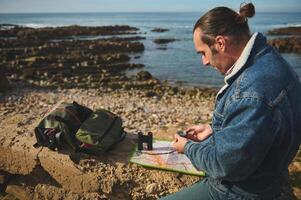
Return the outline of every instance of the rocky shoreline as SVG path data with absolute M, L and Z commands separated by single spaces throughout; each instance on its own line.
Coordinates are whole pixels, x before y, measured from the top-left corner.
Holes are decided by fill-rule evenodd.
M 138 28 L 128 26 L 86 27 L 73 26 L 69 27 L 32 29 L 17 26 L 12 29 L 0 30 L 0 62 L 1 75 L 6 74 L 11 83 L 10 87 L 4 75 L 0 77 L 0 198 L 21 199 L 154 199 L 177 191 L 198 181 L 199 177 L 164 171 L 148 169 L 128 162 L 128 157 L 136 140 L 136 133 L 140 131 L 145 132 L 152 131 L 156 138 L 172 139 L 174 133 L 178 130 L 184 129 L 194 124 L 207 123 L 211 120 L 217 89 L 203 88 L 187 88 L 171 86 L 158 80 L 148 72 L 143 70 L 143 63 L 136 63 L 134 58 L 144 51 L 144 44 L 140 41 L 146 38 L 138 36 Z M 70 151 L 54 152 L 46 148 L 36 149 L 31 146 L 36 142 L 32 131 L 43 114 L 59 101 L 76 101 L 93 109 L 100 108 L 107 109 L 121 116 L 128 135 L 125 141 L 107 155 L 86 155 Z M 294 195 L 301 198 L 300 179 L 301 164 L 300 165 L 300 153 L 290 167 L 290 179 L 288 184 L 283 187 L 281 199 L 295 199 Z M 141 69 L 139 73 L 129 77 L 125 74 L 125 70 L 136 68 Z M 93 35 L 98 37 L 83 40 L 87 35 Z M 155 32 L 163 32 L 168 30 L 157 28 Z
M 195 89 L 189 93 L 168 94 L 167 92 L 162 96 L 147 97 L 141 89 L 127 90 L 104 91 L 100 89 L 56 89 L 34 88 L 23 82 L 13 83 L 13 90 L 1 97 L 0 118 L 0 149 L 1 153 L 0 158 L 0 175 L 5 180 L 0 186 L 5 193 L 23 199 L 154 199 L 179 190 L 201 179 L 199 177 L 164 171 L 148 169 L 128 162 L 128 157 L 136 140 L 136 133 L 140 131 L 145 132 L 152 131 L 156 138 L 171 139 L 177 130 L 181 130 L 195 124 L 208 123 L 212 116 L 216 91 L 210 90 Z M 57 153 L 46 148 L 36 149 L 31 146 L 36 142 L 32 131 L 43 114 L 59 101 L 65 101 L 70 102 L 74 100 L 93 109 L 102 108 L 110 110 L 122 117 L 125 129 L 128 133 L 127 139 L 111 152 L 105 155 L 88 155 L 66 151 Z M 291 180 L 295 194 L 299 196 L 298 182 L 294 182 L 300 170 L 300 163 L 298 159 L 290 166 Z M 282 199 L 294 199 L 294 194 L 288 183 L 283 189 Z
M 279 52 L 284 53 L 296 53 L 301 54 L 301 27 L 288 27 L 284 28 L 279 28 L 268 31 L 268 33 L 266 34 L 273 36 L 283 36 L 273 39 L 269 40 L 268 43 L 276 48 Z
M 138 36 L 122 37 L 118 36 L 86 40 L 70 39 L 73 35 L 74 27 L 58 29 L 60 38 L 55 38 L 54 29 L 33 30 L 16 27 L 1 33 L 0 47 L 1 68 L 10 80 L 12 89 L 0 95 L 0 117 L 1 123 L 0 146 L 1 152 L 0 161 L 0 176 L 3 180 L 0 184 L 1 193 L 0 197 L 26 199 L 154 199 L 175 191 L 198 180 L 198 177 L 183 175 L 176 173 L 145 169 L 136 165 L 128 163 L 127 159 L 129 151 L 135 142 L 135 133 L 153 131 L 160 138 L 172 139 L 172 135 L 176 129 L 181 129 L 192 123 L 209 122 L 211 115 L 216 89 L 208 89 L 172 87 L 159 81 L 146 71 L 142 71 L 131 77 L 127 77 L 124 73 L 125 69 L 136 68 L 143 68 L 143 64 L 130 62 L 132 57 L 144 51 L 144 46 L 139 40 L 145 39 Z M 59 101 L 74 101 L 92 108 L 105 108 L 121 116 L 126 130 L 129 134 L 125 142 L 121 147 L 126 150 L 116 149 L 107 155 L 90 156 L 68 152 L 56 153 L 45 148 L 37 150 L 32 147 L 35 140 L 33 133 L 33 129 L 40 119 L 42 114 L 52 106 Z M 109 27 L 112 33 L 137 29 L 131 28 Z M 50 34 L 49 40 L 45 37 L 47 30 Z M 107 29 L 96 29 L 104 31 L 108 35 Z M 14 39 L 2 37 L 10 35 Z M 83 32 L 76 31 L 77 36 Z
M 135 142 L 135 136 L 138 131 L 146 132 L 152 131 L 156 138 L 172 139 L 174 132 L 195 123 L 204 123 L 210 120 L 216 91 L 196 90 L 189 93 L 175 95 L 166 93 L 162 96 L 147 97 L 142 90 L 104 91 L 100 89 L 56 89 L 34 88 L 23 82 L 13 84 L 13 89 L 1 98 L 0 118 L 1 122 L 0 147 L 1 152 L 0 161 L 0 168 L 10 173 L 1 176 L 10 177 L 3 187 L 6 193 L 17 195 L 15 190 L 22 191 L 23 199 L 127 199 L 156 199 L 161 196 L 174 192 L 185 186 L 189 185 L 200 179 L 198 177 L 157 170 L 152 170 L 128 163 L 128 157 Z M 59 101 L 70 102 L 74 100 L 93 109 L 104 108 L 112 111 L 122 117 L 125 129 L 128 133 L 127 139 L 109 154 L 92 156 L 70 152 L 53 152 L 46 148 L 36 150 L 32 146 L 35 141 L 33 134 L 33 129 L 40 119 L 41 115 Z

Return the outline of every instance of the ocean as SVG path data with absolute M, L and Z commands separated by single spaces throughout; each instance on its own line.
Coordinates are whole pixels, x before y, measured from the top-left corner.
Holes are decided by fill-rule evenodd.
M 23 14 L 0 14 L 0 24 L 14 24 L 37 28 L 40 27 L 52 27 L 73 25 L 92 26 L 119 25 L 129 25 L 139 28 L 140 35 L 147 38 L 141 41 L 145 46 L 145 51 L 140 54 L 133 54 L 131 62 L 145 64 L 145 69 L 161 80 L 166 80 L 173 84 L 186 86 L 217 87 L 223 86 L 223 76 L 218 72 L 210 67 L 202 65 L 200 56 L 196 54 L 192 39 L 192 29 L 195 22 L 203 13 L 198 13 L 193 12 L 189 13 L 45 13 Z M 268 30 L 275 28 L 293 26 L 301 26 L 301 13 L 256 13 L 255 17 L 249 19 L 250 28 L 252 32 L 261 32 L 265 34 Z M 301 79 L 301 55 L 292 53 L 284 53 L 283 56 L 292 66 Z M 164 45 L 157 45 L 152 41 L 158 38 L 173 38 L 177 41 Z M 159 33 L 150 31 L 155 28 L 165 28 L 170 31 Z M 80 39 L 94 39 L 100 37 L 85 37 Z M 136 71 L 127 71 L 128 74 L 136 73 Z

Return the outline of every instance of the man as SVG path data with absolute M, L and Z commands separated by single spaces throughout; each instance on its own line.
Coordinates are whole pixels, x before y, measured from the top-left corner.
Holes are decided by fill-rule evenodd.
M 185 153 L 196 168 L 205 172 L 207 176 L 201 181 L 173 195 L 168 196 L 162 199 L 223 199 L 276 199 L 288 171 L 288 166 L 292 161 L 298 150 L 301 139 L 301 87 L 297 76 L 287 63 L 271 46 L 267 45 L 265 37 L 260 33 L 250 34 L 247 18 L 256 14 L 252 3 L 242 6 L 239 13 L 225 7 L 218 7 L 211 10 L 199 19 L 195 26 L 193 37 L 196 51 L 201 55 L 203 64 L 212 66 L 225 75 L 225 85 L 218 93 L 212 120 L 212 125 L 196 125 L 187 130 L 188 136 L 185 138 L 175 134 L 175 140 L 172 147 L 180 153 Z

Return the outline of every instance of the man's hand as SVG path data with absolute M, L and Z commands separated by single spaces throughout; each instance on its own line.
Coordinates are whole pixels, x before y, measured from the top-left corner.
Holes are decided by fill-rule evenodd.
M 212 133 L 212 129 L 210 125 L 208 124 L 202 124 L 200 125 L 196 125 L 191 127 L 186 130 L 187 134 L 186 138 L 187 138 L 194 141 L 199 142 L 200 142 L 208 138 Z
M 184 151 L 184 147 L 188 140 L 186 138 L 182 137 L 177 134 L 174 135 L 175 139 L 172 144 L 173 149 L 177 151 L 179 153 L 183 153 Z

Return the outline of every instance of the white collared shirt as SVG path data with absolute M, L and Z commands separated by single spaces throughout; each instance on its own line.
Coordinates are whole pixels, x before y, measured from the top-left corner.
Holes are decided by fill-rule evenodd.
M 226 73 L 224 80 L 225 85 L 221 88 L 217 94 L 216 98 L 225 90 L 227 89 L 229 85 L 228 86 L 227 80 L 228 80 L 236 74 L 246 63 L 249 57 L 255 41 L 256 37 L 258 34 L 258 32 L 255 32 L 251 37 L 246 45 L 237 61 L 234 64 Z

